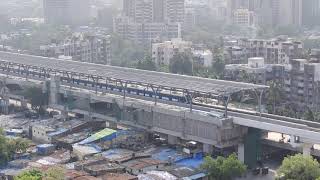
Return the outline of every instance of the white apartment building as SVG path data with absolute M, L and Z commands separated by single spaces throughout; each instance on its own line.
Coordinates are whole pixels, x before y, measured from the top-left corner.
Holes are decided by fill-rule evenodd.
M 254 25 L 254 14 L 253 12 L 248 10 L 249 9 L 243 9 L 242 8 L 235 10 L 235 11 L 233 15 L 233 20 L 234 24 L 241 26 L 250 26 Z
M 192 47 L 192 42 L 186 41 L 181 40 L 183 39 L 177 38 L 175 39 L 170 40 L 172 41 L 165 41 L 161 43 L 156 43 L 152 44 L 152 58 L 153 60 L 158 66 L 163 65 L 170 65 L 170 62 L 173 56 L 178 53 L 182 53 L 183 52 L 192 54 L 194 62 L 192 63 L 195 63 L 201 66 L 206 67 L 211 67 L 212 65 L 213 59 L 213 55 L 211 51 L 209 50 L 194 50 Z
M 162 43 L 156 43 L 152 44 L 152 58 L 156 65 L 169 65 L 170 63 L 171 58 L 176 54 L 180 52 L 191 52 L 191 50 L 192 42 L 186 41 L 181 40 L 183 39 L 177 38 L 175 39 L 170 40 L 172 41 L 166 41 Z
M 213 62 L 213 55 L 211 51 L 209 50 L 193 50 L 192 53 L 193 54 L 195 63 L 199 64 L 200 66 L 207 67 L 211 67 Z

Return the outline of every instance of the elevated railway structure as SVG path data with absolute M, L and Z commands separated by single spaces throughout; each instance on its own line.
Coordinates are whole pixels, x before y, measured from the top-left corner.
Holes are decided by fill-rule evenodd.
M 221 148 L 238 145 L 239 156 L 244 162 L 247 156 L 258 156 L 259 149 L 255 147 L 253 152 L 243 150 L 250 149 L 249 146 L 257 146 L 262 131 L 278 132 L 292 136 L 292 146 L 302 145 L 304 154 L 309 154 L 313 144 L 320 144 L 320 124 L 313 122 L 267 114 L 261 112 L 261 100 L 263 92 L 267 90 L 267 86 L 187 76 L 117 67 L 64 60 L 4 52 L 0 52 L 0 73 L 8 78 L 17 77 L 17 82 L 34 80 L 44 82 L 45 88 L 50 94 L 50 105 L 61 110 L 85 114 L 90 118 L 103 119 L 112 123 L 125 123 L 129 125 L 168 135 L 168 141 L 175 143 L 178 139 L 193 140 L 203 143 L 205 151 L 210 151 L 213 145 Z M 242 91 L 255 91 L 259 106 L 259 112 L 228 108 L 231 94 Z M 205 103 L 207 99 L 218 99 L 223 102 L 224 106 L 217 106 Z M 75 107 L 65 106 L 69 98 L 73 103 Z M 194 101 L 198 97 L 205 99 L 204 104 Z M 113 115 L 116 110 L 119 115 Z

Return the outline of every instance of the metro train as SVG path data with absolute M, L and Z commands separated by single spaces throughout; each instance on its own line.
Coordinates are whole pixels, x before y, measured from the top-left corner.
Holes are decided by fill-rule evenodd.
M 260 117 L 269 118 L 277 120 L 290 122 L 297 123 L 301 123 L 314 127 L 320 128 L 320 123 L 313 122 L 287 117 L 271 114 L 266 113 L 262 113 L 255 111 L 242 109 L 232 108 L 228 108 L 229 113 L 230 112 L 239 113 Z M 160 91 L 157 95 L 158 99 L 176 102 L 187 104 L 190 104 L 189 99 L 184 96 L 177 94 L 172 94 L 164 93 Z M 126 93 L 131 94 L 138 95 L 146 97 L 150 97 L 153 98 L 155 94 L 151 90 L 135 88 L 131 87 L 127 87 L 126 89 Z M 105 89 L 117 92 L 123 92 L 123 88 L 114 84 L 112 84 L 98 83 L 97 86 L 101 89 Z M 193 104 L 194 105 L 213 109 L 223 111 L 226 109 L 222 106 L 209 104 L 200 103 L 196 102 L 192 102 Z M 85 86 L 90 86 L 94 87 L 94 84 L 92 82 L 85 80 L 74 80 L 75 85 L 76 84 L 82 84 Z M 65 79 L 62 79 L 62 81 L 67 81 L 66 77 Z

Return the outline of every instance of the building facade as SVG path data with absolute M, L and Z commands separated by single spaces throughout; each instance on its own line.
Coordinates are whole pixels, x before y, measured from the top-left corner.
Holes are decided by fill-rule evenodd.
M 233 18 L 233 23 L 240 26 L 250 26 L 254 25 L 254 13 L 248 9 L 238 9 L 234 11 Z
M 188 41 L 183 41 L 180 39 L 173 39 L 170 41 L 166 41 L 162 43 L 156 43 L 152 44 L 152 58 L 154 62 L 155 62 L 157 66 L 165 65 L 169 65 L 171 60 L 174 55 L 178 53 L 187 52 L 191 53 L 192 43 Z
M 114 20 L 114 32 L 115 32 L 125 39 L 128 39 L 138 44 L 142 44 L 143 45 L 148 46 L 155 42 L 160 42 L 171 39 L 172 38 L 176 38 L 181 36 L 182 27 L 180 23 L 136 23 L 132 21 L 127 17 L 119 17 L 115 19 Z
M 320 63 L 310 63 L 305 59 L 293 59 L 290 65 L 286 67 L 286 71 L 284 84 L 284 88 L 287 100 L 289 102 L 296 105 L 302 109 L 308 107 L 314 110 L 319 110 L 320 106 Z
M 315 26 L 320 25 L 319 19 L 320 17 L 320 0 L 305 0 L 303 1 L 302 2 L 302 24 L 305 26 Z
M 306 108 L 309 108 L 316 111 L 320 111 L 320 63 L 313 63 L 305 59 L 291 59 L 289 64 L 264 64 L 263 59 L 259 57 L 257 58 L 249 58 L 247 64 L 234 64 L 226 65 L 224 77 L 227 80 L 240 81 L 253 83 L 260 84 L 266 84 L 270 81 L 275 81 L 279 84 L 282 89 L 283 99 L 288 104 L 293 105 L 302 111 Z
M 193 64 L 202 67 L 211 67 L 213 62 L 213 53 L 209 50 L 208 49 L 196 50 L 193 48 L 192 42 L 186 41 L 181 40 L 183 39 L 177 38 L 175 39 L 170 40 L 172 41 L 165 41 L 161 43 L 153 43 L 152 46 L 152 59 L 158 67 L 159 66 L 166 65 L 170 65 L 171 60 L 173 56 L 179 53 L 186 53 L 191 55 L 193 59 Z
M 71 57 L 72 60 L 77 61 L 93 63 L 102 64 L 111 64 L 111 38 L 109 35 L 103 36 L 96 36 L 84 34 L 78 34 L 66 39 L 61 43 L 42 46 L 40 48 L 40 56 L 68 59 L 67 57 Z
M 274 39 L 245 39 L 247 38 L 238 39 L 236 45 L 230 48 L 235 49 L 242 52 L 238 52 L 238 54 L 245 55 L 243 59 L 247 59 L 253 57 L 263 57 L 266 64 L 288 64 L 290 59 L 298 58 L 301 57 L 303 50 L 303 43 L 299 41 L 293 40 L 286 37 L 279 37 Z M 235 63 L 239 62 L 239 59 L 233 59 L 234 55 L 232 54 L 228 57 L 230 57 L 229 63 Z M 227 51 L 227 53 L 234 52 L 232 51 Z
M 283 83 L 283 81 L 285 74 L 285 65 L 275 64 L 265 64 L 264 59 L 265 58 L 259 57 L 252 57 L 254 58 L 249 58 L 247 64 L 232 64 L 226 65 L 225 70 L 224 77 L 226 80 L 241 81 L 253 83 L 266 85 L 268 81 L 276 80 L 281 83 Z
M 184 0 L 125 0 L 123 6 L 123 15 L 114 18 L 114 31 L 124 38 L 134 41 L 137 43 L 145 45 L 150 46 L 152 42 L 157 42 L 165 40 L 169 40 L 172 38 L 176 38 L 181 37 L 181 33 L 183 25 L 185 18 L 185 13 Z

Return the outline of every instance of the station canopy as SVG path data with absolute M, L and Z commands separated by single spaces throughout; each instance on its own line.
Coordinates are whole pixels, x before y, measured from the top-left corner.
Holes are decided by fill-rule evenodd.
M 247 83 L 220 80 L 173 74 L 141 70 L 129 68 L 120 67 L 105 65 L 66 60 L 61 60 L 59 59 L 20 54 L 5 52 L 0 52 L 0 62 L 8 62 L 16 64 L 20 64 L 58 71 L 66 71 L 66 72 L 87 74 L 103 78 L 117 80 L 121 82 L 132 84 L 138 84 L 147 85 L 151 87 L 157 87 L 161 89 L 179 90 L 194 93 L 217 95 L 230 94 L 244 90 L 259 90 L 268 88 L 268 86 L 251 84 Z

